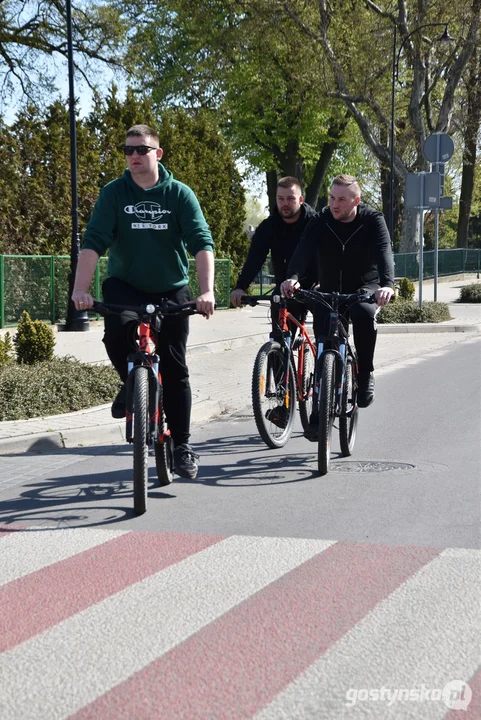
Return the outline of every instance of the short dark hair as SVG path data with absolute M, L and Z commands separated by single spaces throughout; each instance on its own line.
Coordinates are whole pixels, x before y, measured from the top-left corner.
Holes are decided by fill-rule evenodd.
M 152 127 L 145 124 L 136 124 L 127 130 L 126 137 L 150 137 L 158 143 L 160 143 L 159 137 L 156 131 Z
M 290 187 L 295 186 L 299 188 L 301 196 L 303 193 L 301 182 L 295 177 L 291 176 L 287 176 L 278 180 L 277 187 L 281 187 L 285 189 L 289 189 Z
M 341 174 L 333 178 L 332 185 L 344 186 L 348 187 L 353 185 L 355 186 L 355 190 L 360 197 L 360 184 L 358 179 L 354 176 L 349 175 L 345 174 Z

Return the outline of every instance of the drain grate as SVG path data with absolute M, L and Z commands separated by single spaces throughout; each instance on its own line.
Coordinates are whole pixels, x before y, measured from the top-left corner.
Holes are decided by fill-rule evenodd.
M 346 461 L 342 462 L 331 462 L 329 469 L 330 472 L 349 473 L 371 473 L 400 472 L 414 471 L 424 469 L 417 465 L 409 463 L 392 461 Z

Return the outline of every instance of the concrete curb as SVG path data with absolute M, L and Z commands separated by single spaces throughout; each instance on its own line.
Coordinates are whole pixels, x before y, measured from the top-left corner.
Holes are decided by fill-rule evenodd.
M 391 324 L 379 323 L 377 327 L 378 333 L 387 334 L 394 333 L 398 334 L 405 333 L 440 333 L 463 332 L 477 333 L 481 332 L 481 325 L 477 324 L 455 324 L 449 325 L 450 321 L 446 321 L 443 323 L 431 323 Z
M 96 424 L 89 426 L 67 428 L 68 417 L 76 416 L 80 413 L 95 412 L 111 405 L 92 408 L 86 411 L 80 411 L 61 416 L 66 426 L 65 429 L 48 431 L 9 437 L 0 439 L 0 455 L 12 454 L 28 452 L 43 453 L 50 453 L 65 449 L 75 449 L 80 447 L 116 443 L 125 444 L 125 421 L 115 421 L 102 425 Z M 201 423 L 222 415 L 226 410 L 226 405 L 223 401 L 207 398 L 193 403 L 191 419 L 193 425 Z

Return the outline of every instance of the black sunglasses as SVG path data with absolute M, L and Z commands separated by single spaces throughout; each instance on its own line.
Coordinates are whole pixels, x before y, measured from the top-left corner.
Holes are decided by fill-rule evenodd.
M 134 146 L 126 145 L 122 147 L 123 153 L 127 156 L 132 156 L 136 151 L 140 155 L 144 155 L 148 154 L 152 150 L 157 150 L 157 148 L 150 146 L 144 145 Z

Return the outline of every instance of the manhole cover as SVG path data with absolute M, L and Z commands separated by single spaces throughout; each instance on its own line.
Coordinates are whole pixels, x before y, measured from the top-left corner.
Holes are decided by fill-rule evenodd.
M 415 464 L 392 461 L 348 461 L 344 462 L 331 462 L 329 470 L 333 472 L 348 473 L 378 473 L 421 470 L 422 468 Z

